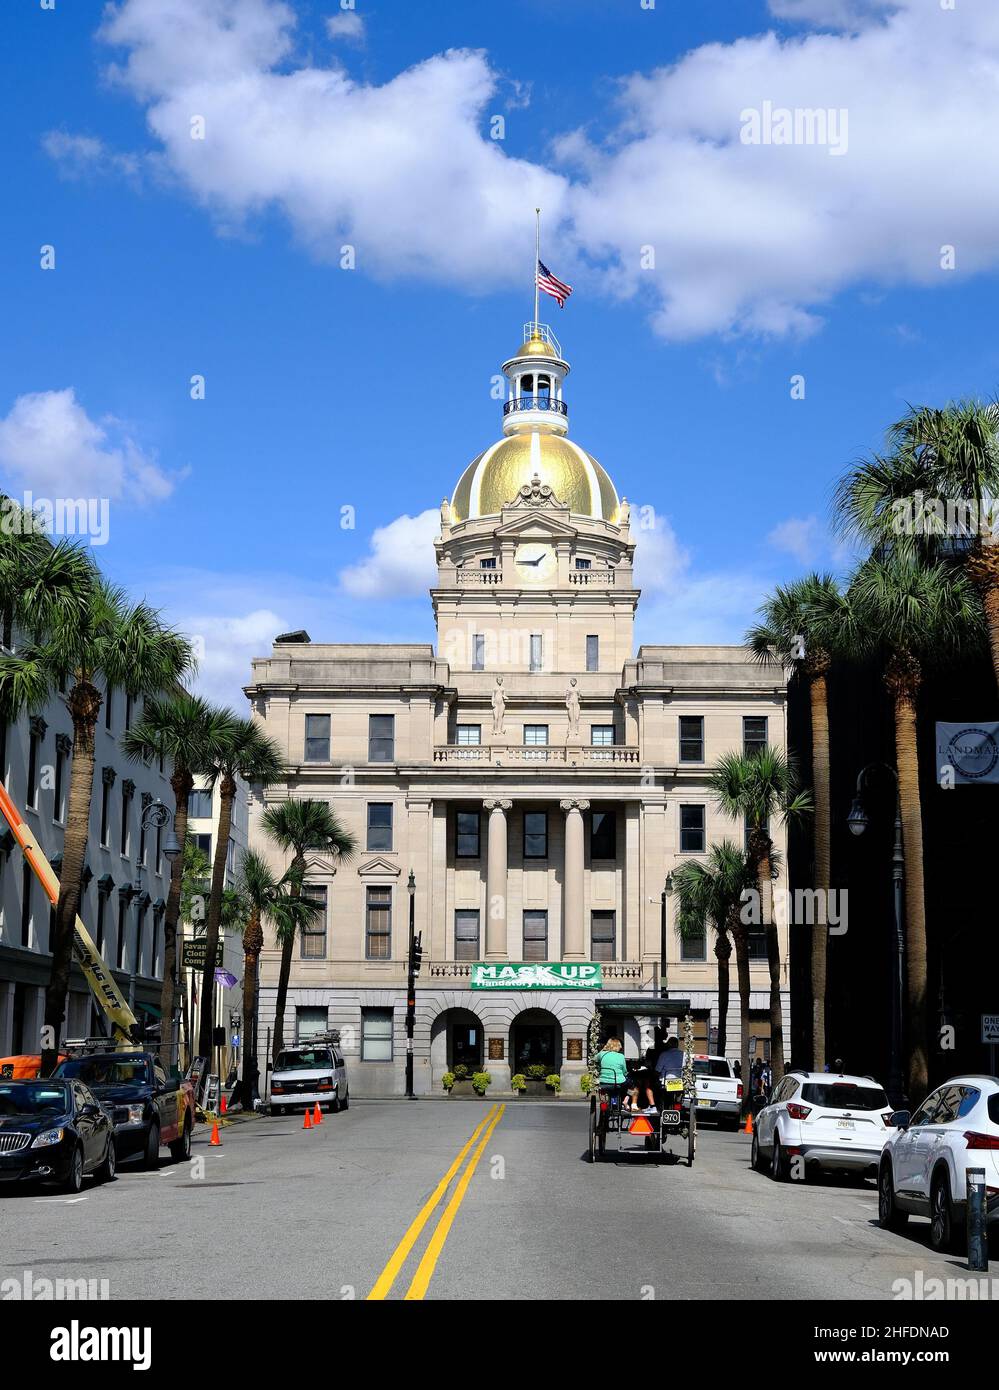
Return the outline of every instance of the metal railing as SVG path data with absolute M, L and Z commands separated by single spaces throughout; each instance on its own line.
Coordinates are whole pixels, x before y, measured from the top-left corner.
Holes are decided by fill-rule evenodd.
M 557 745 L 527 745 L 503 741 L 477 744 L 452 744 L 435 746 L 433 754 L 433 762 L 454 764 L 467 763 L 521 763 L 525 762 L 566 763 L 577 761 L 588 763 L 609 763 L 619 765 L 637 765 L 641 762 L 640 749 L 618 745 L 574 745 L 569 747 Z
M 542 395 L 522 395 L 504 402 L 503 411 L 504 415 L 519 411 L 547 411 L 567 416 L 567 406 L 564 400 Z

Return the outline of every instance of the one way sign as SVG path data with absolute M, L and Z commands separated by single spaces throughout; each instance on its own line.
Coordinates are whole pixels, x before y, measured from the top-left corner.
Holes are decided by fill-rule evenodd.
M 981 1018 L 982 1022 L 982 1042 L 986 1044 L 999 1045 L 999 1014 L 983 1014 Z

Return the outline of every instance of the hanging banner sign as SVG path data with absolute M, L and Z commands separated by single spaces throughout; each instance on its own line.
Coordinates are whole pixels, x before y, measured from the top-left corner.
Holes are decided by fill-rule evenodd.
M 471 988 L 485 990 L 568 989 L 600 989 L 602 985 L 602 969 L 600 963 L 580 962 L 505 963 L 474 963 L 471 968 Z
M 205 937 L 182 941 L 182 968 L 204 971 L 207 950 L 207 941 Z M 221 968 L 223 964 L 224 942 L 220 939 L 218 943 L 215 964 L 216 969 Z
M 936 756 L 938 783 L 945 787 L 974 783 L 999 784 L 999 721 L 985 721 L 977 723 L 953 723 L 937 722 L 936 727 Z

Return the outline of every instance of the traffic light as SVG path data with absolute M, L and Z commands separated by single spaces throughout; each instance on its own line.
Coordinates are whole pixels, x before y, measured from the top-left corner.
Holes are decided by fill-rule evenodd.
M 414 976 L 419 974 L 423 954 L 422 939 L 422 932 L 414 938 L 412 949 L 412 972 Z

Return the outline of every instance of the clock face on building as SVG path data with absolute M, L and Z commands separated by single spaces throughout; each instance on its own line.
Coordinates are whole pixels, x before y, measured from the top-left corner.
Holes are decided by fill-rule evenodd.
M 515 555 L 515 565 L 518 581 L 525 586 L 534 586 L 548 584 L 554 579 L 557 571 L 557 563 L 555 551 L 550 544 L 534 541 L 520 544 Z

